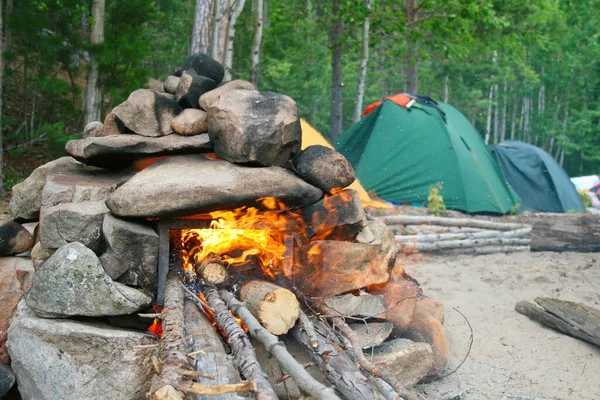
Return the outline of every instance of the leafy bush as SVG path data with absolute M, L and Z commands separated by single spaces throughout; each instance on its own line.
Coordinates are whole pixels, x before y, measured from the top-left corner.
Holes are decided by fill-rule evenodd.
M 3 178 L 4 186 L 5 190 L 11 190 L 13 186 L 19 183 L 23 180 L 24 177 L 22 173 L 16 170 L 11 168 L 4 171 L 3 172 Z
M 64 133 L 65 127 L 64 121 L 51 124 L 43 124 L 39 129 L 39 137 L 45 137 L 48 148 L 53 157 L 59 157 L 65 155 L 65 146 L 68 141 L 73 138 Z
M 592 202 L 589 196 L 587 196 L 587 191 L 585 190 L 579 190 L 578 193 L 586 209 L 590 207 L 592 207 Z
M 440 193 L 441 188 L 442 190 L 442 183 L 438 183 L 431 187 L 429 191 L 428 198 L 427 197 L 428 202 L 427 206 L 430 214 L 437 216 L 445 215 L 446 211 L 446 208 L 443 197 Z

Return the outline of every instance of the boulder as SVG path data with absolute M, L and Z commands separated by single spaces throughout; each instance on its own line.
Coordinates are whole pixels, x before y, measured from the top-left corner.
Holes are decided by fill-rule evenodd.
M 30 255 L 32 263 L 33 261 L 33 266 L 35 270 L 39 269 L 42 264 L 55 252 L 55 249 L 49 249 L 42 247 L 38 241 L 32 249 Z
M 0 257 L 0 296 L 2 307 L 0 307 L 0 363 L 8 364 L 10 361 L 6 346 L 7 332 L 18 304 L 29 288 L 34 270 L 32 263 L 29 259 L 22 257 Z M 0 399 L 2 395 L 0 392 Z
M 42 210 L 39 233 L 41 246 L 47 249 L 56 249 L 68 243 L 75 242 L 80 242 L 100 255 L 103 248 L 102 225 L 105 214 L 109 212 L 104 201 L 92 201 L 90 202 L 83 202 L 65 203 L 49 207 L 43 207 Z
M 394 375 L 404 387 L 411 388 L 427 375 L 433 365 L 433 352 L 431 346 L 426 343 L 416 343 L 406 339 L 394 339 L 385 343 L 381 346 L 375 347 L 373 352 L 369 352 L 369 360 L 379 367 Z
M 129 269 L 129 265 L 125 262 L 109 247 L 106 252 L 99 257 L 99 259 L 103 268 L 107 274 L 111 279 L 116 280 L 120 277 Z
M 65 203 L 82 202 L 94 202 L 106 200 L 110 194 L 118 187 L 124 183 L 135 174 L 131 173 L 107 171 L 103 169 L 95 168 L 89 168 L 85 170 L 60 171 L 49 174 L 42 192 L 42 207 L 50 207 Z
M 341 154 L 334 150 L 324 146 L 318 145 L 314 145 L 308 147 L 297 154 L 294 160 L 294 166 L 298 175 L 306 181 L 328 193 L 337 188 L 344 188 L 351 184 L 355 179 L 354 169 L 347 159 Z
M 199 104 L 201 109 L 206 110 L 210 107 L 210 105 L 223 96 L 227 96 L 228 92 L 235 89 L 246 90 L 257 90 L 256 86 L 252 83 L 244 80 L 232 80 L 234 81 L 227 82 L 220 85 L 216 88 L 204 94 L 200 97 Z
M 12 359 L 12 367 L 17 378 L 20 395 L 25 400 L 98 399 L 142 400 L 149 389 L 153 374 L 152 369 L 147 361 L 150 356 L 148 349 L 136 349 L 136 346 L 156 343 L 148 334 L 122 329 L 96 322 L 81 322 L 69 320 L 55 320 L 38 318 L 22 301 L 10 329 L 8 346 Z
M 182 154 L 212 152 L 212 147 L 207 134 L 196 135 L 192 137 L 184 137 L 180 135 L 174 134 L 156 138 L 150 138 L 137 135 L 124 135 L 69 141 L 66 146 L 66 151 L 75 158 L 86 164 L 109 169 L 120 169 L 125 168 L 141 158 L 152 156 L 161 156 L 169 154 Z
M 175 99 L 182 108 L 199 108 L 199 99 L 203 94 L 216 88 L 217 84 L 215 81 L 207 77 L 196 74 L 193 70 L 184 71 L 179 81 L 175 95 Z
M 184 71 L 191 69 L 197 74 L 211 79 L 217 83 L 221 83 L 224 75 L 224 68 L 220 63 L 206 54 L 198 53 L 188 56 L 184 61 L 181 70 Z
M 9 205 L 10 212 L 13 218 L 21 220 L 38 220 L 42 201 L 42 191 L 49 173 L 63 171 L 84 169 L 85 166 L 74 159 L 70 157 L 63 157 L 56 160 L 54 160 L 35 169 L 27 179 L 12 188 L 12 196 Z
M 104 124 L 98 121 L 94 121 L 89 123 L 84 127 L 82 135 L 82 138 L 93 137 L 104 136 Z
M 318 297 L 332 296 L 363 288 L 370 285 L 385 283 L 389 278 L 388 268 L 390 260 L 386 251 L 379 245 L 346 242 L 342 241 L 319 240 L 294 249 L 294 263 L 291 273 L 287 273 L 289 279 L 301 290 L 310 295 Z
M 376 346 L 380 346 L 390 335 L 393 328 L 393 324 L 388 322 L 359 322 L 361 323 L 348 324 L 355 333 L 358 339 L 358 343 L 362 349 L 369 349 Z
M 74 242 L 61 247 L 46 261 L 33 277 L 30 289 L 26 296 L 27 305 L 41 317 L 50 318 L 58 318 L 76 316 L 95 316 L 122 315 L 134 313 L 149 305 L 151 301 L 150 297 L 137 290 L 113 281 L 105 272 L 97 256 L 89 249 L 82 244 Z
M 11 368 L 7 365 L 0 363 L 0 398 L 4 398 L 4 397 L 14 384 L 16 380 L 16 378 Z
M 108 136 L 117 135 L 125 133 L 128 133 L 128 129 L 125 126 L 123 122 L 113 113 L 111 112 L 106 115 L 104 123 L 104 127 L 103 136 Z
M 108 214 L 104 218 L 102 230 L 107 243 L 114 253 L 127 267 L 124 272 L 129 269 L 137 275 L 137 285 L 145 291 L 151 293 L 155 293 L 157 288 L 157 262 L 159 242 L 158 234 L 147 224 L 140 222 L 125 221 Z
M 304 182 L 288 171 L 280 167 L 250 168 L 236 165 L 220 160 L 214 160 L 198 155 L 168 157 L 143 170 L 111 194 L 106 203 L 113 214 L 120 217 L 152 217 L 185 216 L 247 205 L 256 205 L 259 198 L 268 197 L 275 197 L 289 206 L 300 206 L 312 203 L 320 199 L 322 192 Z
M 129 129 L 133 132 L 139 135 L 151 137 L 158 137 L 167 135 L 173 133 L 171 126 L 171 120 L 182 110 L 176 102 L 171 100 L 155 91 L 147 89 L 138 89 L 130 94 L 127 100 L 112 110 L 112 113 L 116 115 L 124 124 Z
M 175 95 L 179 81 L 180 77 L 175 76 L 171 75 L 171 76 L 167 77 L 163 85 L 164 89 L 163 90 L 167 93 L 174 95 Z
M 34 238 L 31 233 L 20 224 L 9 220 L 0 221 L 0 256 L 5 256 L 18 254 L 26 252 L 34 246 Z
M 221 96 L 208 107 L 208 118 L 210 139 L 214 146 L 215 153 L 218 157 L 234 163 L 249 163 L 254 165 L 267 166 L 275 165 L 280 166 L 286 165 L 288 162 L 301 147 L 301 131 L 296 104 L 290 97 L 276 93 L 235 89 L 227 92 L 227 96 Z
M 190 136 L 208 132 L 208 128 L 207 113 L 201 110 L 190 108 L 184 110 L 176 117 L 172 121 L 172 127 L 175 132 L 181 135 Z
M 310 237 L 316 237 L 320 239 L 354 240 L 357 235 L 367 224 L 366 216 L 357 192 L 353 190 L 344 190 L 334 195 L 326 197 L 317 203 L 308 206 L 302 209 L 302 216 L 307 226 L 307 232 Z

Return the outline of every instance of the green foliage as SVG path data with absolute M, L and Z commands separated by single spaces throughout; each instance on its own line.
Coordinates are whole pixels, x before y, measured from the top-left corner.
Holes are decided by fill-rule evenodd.
M 60 157 L 65 155 L 65 146 L 68 141 L 74 139 L 68 135 L 64 134 L 65 128 L 65 124 L 62 122 L 51 124 L 43 124 L 39 129 L 38 137 L 44 137 L 50 152 L 54 157 Z
M 436 185 L 430 187 L 430 188 L 427 200 L 428 201 L 427 206 L 430 214 L 436 216 L 441 216 L 445 215 L 446 211 L 446 206 L 443 197 L 439 191 L 443 188 L 441 183 L 437 183 Z
M 26 176 L 18 171 L 14 169 L 10 168 L 10 169 L 3 170 L 3 181 L 5 190 L 11 190 L 13 186 L 21 182 Z
M 517 215 L 519 212 L 521 205 L 521 203 L 517 203 L 510 209 L 509 214 L 510 215 Z
M 592 201 L 588 195 L 587 195 L 585 190 L 579 190 L 578 193 L 586 209 L 592 207 Z

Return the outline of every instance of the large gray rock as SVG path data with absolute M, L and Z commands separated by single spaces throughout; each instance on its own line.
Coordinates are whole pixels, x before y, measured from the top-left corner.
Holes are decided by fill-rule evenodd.
M 31 260 L 24 257 L 0 257 L 0 299 L 1 303 L 0 312 L 0 363 L 8 364 L 10 362 L 6 346 L 7 332 L 18 304 L 29 288 L 34 270 Z M 3 394 L 0 394 L 1 399 Z
M 206 54 L 200 53 L 189 55 L 183 62 L 182 71 L 193 69 L 198 75 L 210 78 L 216 82 L 217 84 L 221 82 L 224 76 L 224 67 L 217 61 Z
M 27 220 L 38 220 L 42 201 L 42 191 L 49 173 L 54 172 L 83 169 L 84 165 L 70 157 L 63 157 L 56 160 L 54 160 L 35 169 L 27 179 L 12 188 L 12 196 L 9 204 L 10 212 L 13 218 Z
M 209 139 L 208 134 L 202 134 L 191 137 L 184 137 L 177 134 L 173 134 L 157 138 L 150 138 L 137 135 L 125 134 L 122 135 L 69 141 L 66 146 L 66 151 L 75 158 L 86 164 L 111 169 L 121 169 L 127 167 L 140 158 L 151 156 L 159 156 L 171 154 L 186 154 L 212 152 L 212 146 Z
M 329 196 L 316 203 L 303 208 L 302 212 L 302 216 L 307 225 L 307 232 L 310 237 L 316 236 L 321 239 L 353 240 L 360 231 L 364 228 L 367 223 L 366 217 L 358 193 L 353 190 L 344 190 L 334 195 Z
M 140 288 L 150 293 L 155 293 L 157 286 L 157 262 L 159 238 L 157 234 L 149 225 L 139 222 L 126 221 L 107 214 L 104 219 L 102 230 L 107 243 L 115 254 L 118 257 L 127 265 L 129 269 L 137 275 L 137 283 Z
M 281 166 L 285 165 L 301 147 L 301 131 L 296 104 L 290 97 L 272 92 L 261 92 L 254 90 L 242 90 L 236 89 L 227 92 L 227 96 L 221 96 L 208 107 L 209 129 L 210 138 L 218 157 L 234 163 L 248 163 L 264 166 L 276 165 Z
M 186 136 L 190 136 L 208 132 L 208 126 L 207 113 L 201 110 L 190 108 L 184 110 L 176 117 L 172 121 L 172 127 L 176 133 Z
M 297 154 L 294 160 L 294 165 L 299 176 L 306 181 L 326 192 L 330 192 L 334 188 L 344 188 L 351 184 L 355 179 L 354 169 L 347 159 L 341 154 L 334 150 L 324 146 L 316 145 L 308 147 Z
M 42 207 L 50 207 L 65 203 L 80 202 L 87 202 L 104 201 L 118 187 L 124 183 L 134 175 L 133 173 L 117 172 L 108 171 L 97 168 L 82 169 L 69 171 L 60 171 L 49 174 L 42 192 Z
M 42 266 L 33 277 L 31 287 L 26 296 L 27 305 L 40 316 L 50 318 L 57 318 L 75 316 L 95 316 L 122 315 L 134 313 L 149 305 L 151 301 L 150 297 L 137 290 L 113 281 L 105 272 L 97 256 L 89 249 L 80 243 L 70 243 L 58 249 Z
M 17 377 L 19 392 L 24 400 L 95 399 L 143 400 L 149 388 L 153 373 L 147 361 L 149 356 L 148 350 L 137 350 L 135 346 L 155 343 L 147 334 L 118 328 L 99 323 L 44 319 L 38 317 L 21 301 L 17 313 L 9 330 L 9 339 L 8 344 L 14 371 Z
M 34 239 L 31 233 L 20 224 L 10 220 L 0 221 L 0 256 L 5 256 L 23 253 L 30 249 L 34 246 Z
M 244 90 L 257 90 L 256 86 L 250 82 L 243 80 L 234 80 L 223 84 L 219 86 L 215 89 L 208 92 L 202 95 L 199 100 L 200 108 L 204 110 L 208 110 L 209 106 L 218 99 L 223 96 L 227 96 L 231 90 L 239 89 Z
M 93 137 L 104 136 L 104 124 L 98 121 L 94 121 L 89 123 L 84 127 L 82 134 L 82 138 Z
M 433 355 L 433 351 L 430 345 L 426 343 L 416 343 L 406 339 L 393 339 L 374 349 L 374 351 L 369 353 L 369 360 L 377 366 L 384 369 L 395 376 L 403 386 L 410 388 L 414 386 L 427 375 L 433 365 L 434 360 Z
M 85 202 L 65 203 L 49 207 L 43 207 L 40 223 L 39 237 L 41 246 L 47 249 L 56 249 L 68 243 L 75 242 L 80 242 L 100 255 L 103 245 L 102 228 L 102 224 L 105 214 L 109 212 L 104 201 Z
M 183 72 L 182 76 L 180 78 L 175 95 L 175 97 L 179 104 L 183 108 L 199 108 L 199 99 L 203 94 L 217 88 L 217 83 L 213 80 L 207 77 L 198 75 L 192 70 L 188 70 Z
M 114 215 L 122 217 L 152 217 L 183 216 L 248 205 L 255 205 L 257 199 L 265 197 L 275 197 L 289 206 L 300 206 L 312 203 L 320 199 L 322 192 L 301 180 L 290 172 L 280 167 L 250 168 L 234 165 L 224 161 L 211 159 L 197 155 L 171 157 L 157 162 L 139 173 L 122 186 L 112 193 L 106 204 Z
M 177 102 L 160 95 L 159 92 L 147 89 L 138 89 L 130 94 L 126 101 L 113 109 L 111 113 L 115 114 L 123 123 L 130 130 L 139 135 L 151 137 L 155 137 L 164 136 L 173 133 L 171 126 L 171 121 L 181 110 Z
M 102 266 L 107 274 L 111 279 L 116 280 L 124 274 L 129 269 L 129 265 L 124 261 L 109 247 L 106 252 L 99 257 Z

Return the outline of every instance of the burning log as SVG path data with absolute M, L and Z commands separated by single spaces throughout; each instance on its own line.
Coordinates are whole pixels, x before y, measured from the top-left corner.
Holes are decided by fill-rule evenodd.
M 200 264 L 196 266 L 196 275 L 202 280 L 207 283 L 217 285 L 222 283 L 226 281 L 229 276 L 225 265 L 223 261 L 219 257 L 215 256 L 216 257 L 206 257 Z
M 190 370 L 191 366 L 187 358 L 188 350 L 184 337 L 184 299 L 179 277 L 174 273 L 169 274 L 165 291 L 165 305 L 163 311 L 163 338 L 160 349 L 160 359 L 156 367 L 160 372 L 153 378 L 148 398 L 155 400 L 183 400 L 188 394 L 200 394 L 215 395 L 235 392 L 256 391 L 258 386 L 252 381 L 233 384 L 217 385 L 207 385 L 193 382 L 187 378 L 185 372 Z
M 524 315 L 537 322 L 576 338 L 586 341 L 595 345 L 600 346 L 600 310 L 595 309 L 582 304 L 548 298 L 538 298 L 534 300 L 542 307 L 540 308 L 531 303 L 524 301 L 518 302 L 515 307 L 516 311 Z
M 255 381 L 257 385 L 257 400 L 277 400 L 278 398 L 256 358 L 256 355 L 252 345 L 247 335 L 230 312 L 214 286 L 207 286 L 204 291 L 207 303 L 212 310 L 217 323 L 227 335 L 227 341 L 231 348 L 236 363 L 241 373 L 247 379 Z
M 332 389 L 320 383 L 316 380 L 305 370 L 304 366 L 297 362 L 286 349 L 284 344 L 274 335 L 264 328 L 251 312 L 228 291 L 222 290 L 220 293 L 227 305 L 233 312 L 239 316 L 246 325 L 254 338 L 262 343 L 267 351 L 278 361 L 281 366 L 295 381 L 302 390 L 316 399 L 331 400 L 340 400 Z
M 373 384 L 363 375 L 359 369 L 345 353 L 340 346 L 327 340 L 322 333 L 317 331 L 317 337 L 319 342 L 317 348 L 314 348 L 307 334 L 300 327 L 296 326 L 290 331 L 297 341 L 304 345 L 313 363 L 321 369 L 329 381 L 336 386 L 337 390 L 341 393 L 344 398 L 356 400 L 384 400 L 385 398 Z
M 285 334 L 294 326 L 299 316 L 300 307 L 296 296 L 289 290 L 281 287 L 270 282 L 259 280 L 252 280 L 244 283 L 241 287 L 239 293 L 240 300 L 243 301 L 248 309 L 270 333 L 277 335 Z

